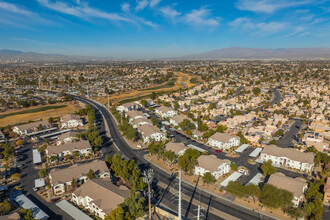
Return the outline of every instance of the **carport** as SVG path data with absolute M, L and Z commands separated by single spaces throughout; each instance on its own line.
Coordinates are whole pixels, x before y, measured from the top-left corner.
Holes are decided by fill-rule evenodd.
M 226 187 L 227 187 L 228 183 L 231 181 L 236 181 L 240 176 L 241 178 L 242 174 L 238 172 L 235 172 L 233 173 L 227 178 L 222 182 L 220 184 L 221 186 Z
M 238 148 L 234 151 L 236 152 L 239 153 L 242 153 L 245 149 L 249 147 L 249 145 L 248 144 L 244 144 L 242 145 Z
M 263 149 L 264 148 L 256 148 L 256 149 L 248 155 L 251 157 L 257 157 Z

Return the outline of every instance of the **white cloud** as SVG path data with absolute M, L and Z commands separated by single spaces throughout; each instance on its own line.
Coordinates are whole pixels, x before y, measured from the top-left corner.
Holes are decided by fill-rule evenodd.
M 308 4 L 312 2 L 311 0 L 239 0 L 236 4 L 236 8 L 240 10 L 256 12 L 269 13 L 273 13 L 276 11 L 284 8 L 293 7 L 304 5 Z
M 229 22 L 229 25 L 235 28 L 240 30 L 257 32 L 259 34 L 263 35 L 267 35 L 280 32 L 284 30 L 285 30 L 289 23 L 285 22 L 255 22 L 251 21 L 251 19 L 244 17 L 241 18 L 238 18 L 231 22 Z
M 66 14 L 82 18 L 100 18 L 109 20 L 114 21 L 120 21 L 133 22 L 133 21 L 120 15 L 116 13 L 110 13 L 106 12 L 96 9 L 90 7 L 86 4 L 79 4 L 75 6 L 70 6 L 67 4 L 63 2 L 55 1 L 57 2 L 51 2 L 48 0 L 37 0 L 40 4 L 49 9 Z
M 24 9 L 20 8 L 17 6 L 13 4 L 5 2 L 0 2 L 0 9 L 1 9 L 11 12 L 18 14 L 25 15 L 25 16 L 29 16 L 34 15 L 34 13 Z
M 121 6 L 122 11 L 126 13 L 130 12 L 130 4 L 125 2 L 126 3 L 122 3 Z
M 220 18 L 208 18 L 209 14 L 210 14 L 210 10 L 204 7 L 201 7 L 203 8 L 193 10 L 189 13 L 187 13 L 184 17 L 185 22 L 191 25 L 196 26 L 207 26 L 214 27 L 219 25 L 219 22 Z
M 149 4 L 149 1 L 147 0 L 136 0 L 137 4 L 136 8 L 134 9 L 137 11 L 145 9 Z
M 180 13 L 182 12 L 179 12 L 169 6 L 165 6 L 167 7 L 163 7 L 158 10 L 165 16 L 165 17 L 173 19 L 174 18 L 182 14 Z
M 161 1 L 162 0 L 151 0 L 150 3 L 150 7 L 152 8 L 159 4 Z

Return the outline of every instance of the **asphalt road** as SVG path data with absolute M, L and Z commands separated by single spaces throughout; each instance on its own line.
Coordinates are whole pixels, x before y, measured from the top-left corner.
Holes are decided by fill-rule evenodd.
M 295 136 L 296 138 L 302 126 L 302 120 L 298 119 L 295 119 L 295 121 L 285 133 L 283 137 L 278 140 L 277 141 L 278 146 L 284 148 L 291 148 L 294 146 L 293 141 Z
M 40 197 L 37 193 L 33 191 L 34 184 L 35 180 L 39 178 L 38 174 L 38 170 L 35 170 L 33 165 L 32 148 L 33 144 L 30 143 L 23 146 L 21 155 L 25 158 L 18 163 L 25 165 L 20 169 L 20 177 L 22 178 L 17 185 L 21 187 L 24 194 L 49 216 L 49 220 L 71 220 L 73 219 L 60 209 L 52 202 L 48 202 Z
M 278 89 L 279 88 L 274 88 L 272 89 L 273 95 L 273 97 L 270 103 L 271 107 L 272 106 L 282 100 L 282 97 Z
M 100 112 L 104 115 L 110 130 L 111 137 L 113 142 L 117 145 L 120 150 L 119 152 L 114 146 L 110 144 L 110 148 L 109 153 L 117 152 L 124 156 L 125 158 L 130 159 L 135 159 L 141 168 L 149 166 L 153 168 L 155 173 L 158 180 L 166 185 L 170 186 L 173 178 L 166 172 L 153 165 L 148 163 L 148 161 L 144 159 L 145 151 L 141 150 L 135 150 L 130 147 L 124 140 L 117 128 L 115 121 L 106 109 L 102 106 L 85 98 L 74 96 L 77 100 L 90 104 L 100 110 Z M 203 192 L 200 197 L 201 201 L 206 204 L 209 204 L 208 210 L 215 209 L 229 214 L 237 218 L 242 219 L 272 219 L 268 217 L 240 206 L 224 199 L 215 197 L 207 192 Z M 194 195 L 195 190 L 193 186 L 192 186 L 183 182 L 182 187 L 182 193 L 191 198 L 190 201 L 182 200 L 182 214 L 191 219 L 194 218 L 197 212 L 197 207 L 191 204 L 192 199 L 199 200 L 199 194 L 197 199 L 196 193 Z M 165 193 L 164 197 L 161 201 L 160 205 L 176 210 L 177 205 L 175 201 L 170 193 Z M 208 219 L 219 219 L 219 216 L 215 216 L 211 213 L 208 213 Z

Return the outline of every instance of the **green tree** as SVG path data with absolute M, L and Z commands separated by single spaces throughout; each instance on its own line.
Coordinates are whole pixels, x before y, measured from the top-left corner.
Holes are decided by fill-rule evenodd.
M 105 220 L 122 220 L 126 218 L 124 218 L 125 216 L 125 211 L 122 205 L 118 205 L 118 207 L 117 208 L 112 210 L 109 215 L 105 216 Z
M 93 170 L 91 168 L 87 174 L 87 177 L 90 179 L 94 179 L 95 178 L 95 174 Z
M 178 108 L 180 107 L 178 102 L 176 100 L 174 103 L 174 109 L 176 110 L 180 109 Z
M 215 177 L 209 172 L 207 172 L 203 175 L 202 179 L 204 184 L 206 183 L 207 184 L 215 183 L 216 181 Z
M 242 198 L 244 195 L 245 197 L 244 186 L 239 182 L 230 181 L 227 186 L 226 189 L 226 191 L 237 196 L 238 198 Z
M 277 146 L 278 145 L 276 141 L 277 140 L 272 139 L 274 140 L 272 140 L 267 144 L 272 145 L 276 145 Z
M 196 124 L 194 124 L 188 119 L 184 119 L 183 121 L 179 123 L 179 127 L 184 131 L 188 130 L 186 129 L 190 129 L 192 130 L 196 128 L 195 125 Z
M 140 195 L 140 193 L 133 190 L 131 190 L 128 198 L 125 199 L 124 203 L 128 210 L 128 216 L 134 219 L 136 219 L 143 216 L 145 214 L 146 210 L 146 201 L 144 197 Z
M 261 169 L 263 172 L 264 176 L 268 176 L 275 173 L 278 170 L 272 165 L 272 161 L 270 160 L 266 161 L 265 161 L 261 167 Z
M 276 135 L 280 136 L 284 136 L 284 134 L 283 130 L 278 130 L 276 133 Z
M 227 126 L 225 125 L 220 125 L 220 123 L 217 127 L 216 132 L 223 133 L 224 133 L 224 132 L 227 128 Z
M 278 208 L 284 208 L 291 207 L 293 206 L 292 202 L 293 198 L 293 194 L 290 192 L 289 191 L 276 188 L 276 187 L 269 184 L 265 184 L 262 188 L 260 196 L 260 199 L 263 204 L 268 207 L 277 209 Z
M 72 178 L 71 185 L 74 189 L 77 187 L 77 182 L 75 178 Z
M 1 215 L 4 215 L 10 212 L 13 208 L 13 206 L 7 201 L 2 201 L 4 202 L 0 202 L 0 211 Z
M 46 168 L 42 168 L 42 169 L 38 171 L 38 174 L 40 178 L 42 178 L 46 177 L 48 173 L 48 169 Z
M 72 155 L 74 158 L 78 158 L 80 156 L 79 151 L 73 151 Z
M 42 124 L 39 124 L 37 128 L 39 130 L 37 131 L 42 131 L 43 129 L 43 128 Z
M 255 198 L 258 198 L 260 195 L 261 191 L 259 187 L 257 185 L 253 184 L 249 184 L 249 185 L 244 186 L 244 190 L 247 196 L 251 196 L 253 199 L 255 204 Z
M 237 134 L 238 137 L 239 135 L 240 139 L 240 143 L 243 144 L 248 144 L 249 142 L 245 137 L 241 131 L 240 130 Z
M 142 104 L 140 105 L 147 106 L 148 102 L 144 99 L 143 100 L 142 99 L 140 103 Z
M 192 149 L 187 149 L 184 153 L 184 154 L 179 157 L 178 160 L 178 165 L 183 171 L 187 172 L 191 172 L 194 167 L 195 166 L 197 162 L 197 158 L 200 156 L 200 152 L 198 150 Z
M 172 151 L 168 151 L 164 152 L 164 161 L 165 159 L 168 163 L 169 161 L 170 166 L 171 166 L 177 162 L 178 158 L 178 156 Z
M 25 220 L 36 220 L 33 218 L 33 214 L 31 209 L 21 209 L 19 212 L 20 217 L 24 219 Z
M 152 92 L 151 96 L 149 97 L 153 100 L 155 100 L 158 96 L 156 92 Z
M 238 165 L 237 167 L 236 162 L 235 164 L 234 162 L 230 164 L 230 166 L 233 171 L 237 171 L 238 169 Z

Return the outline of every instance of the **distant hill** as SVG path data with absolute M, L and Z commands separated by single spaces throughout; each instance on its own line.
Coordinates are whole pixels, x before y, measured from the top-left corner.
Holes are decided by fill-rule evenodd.
M 88 61 L 92 61 L 96 60 L 99 61 L 106 60 L 110 60 L 114 58 L 103 58 L 87 56 L 70 56 L 58 54 L 46 54 L 31 52 L 24 52 L 16 50 L 11 50 L 3 49 L 1 50 L 0 51 L 0 63 L 5 61 L 10 62 L 15 62 L 13 61 L 20 62 L 59 62 Z
M 214 50 L 207 52 L 196 54 L 183 56 L 178 59 L 188 60 L 219 59 L 286 59 L 295 60 L 304 59 L 302 60 L 311 59 L 330 59 L 330 48 L 299 48 L 277 49 L 260 49 L 250 48 L 234 47 L 226 48 Z

